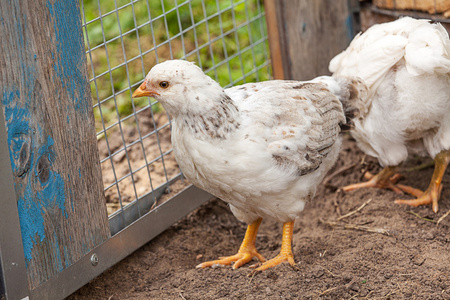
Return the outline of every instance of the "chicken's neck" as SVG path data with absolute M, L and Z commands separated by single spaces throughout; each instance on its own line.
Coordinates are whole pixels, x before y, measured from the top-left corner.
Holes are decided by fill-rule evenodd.
M 200 138 L 209 137 L 215 139 L 224 139 L 240 127 L 239 114 L 239 110 L 238 108 L 229 96 L 224 93 L 216 105 L 211 108 L 200 113 L 199 112 L 193 113 L 188 113 L 178 116 L 177 121 L 180 127 L 191 132 L 195 137 Z

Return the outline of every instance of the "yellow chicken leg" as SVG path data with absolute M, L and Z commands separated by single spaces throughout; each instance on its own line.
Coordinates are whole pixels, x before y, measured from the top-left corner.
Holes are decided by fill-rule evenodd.
M 220 259 L 212 261 L 204 262 L 196 266 L 198 268 L 214 267 L 220 265 L 229 265 L 233 262 L 235 262 L 232 269 L 236 269 L 247 263 L 252 260 L 253 257 L 257 257 L 261 262 L 265 262 L 265 258 L 256 250 L 255 245 L 256 235 L 262 220 L 261 217 L 254 222 L 248 225 L 247 230 L 242 243 L 237 254 L 231 256 L 225 257 L 220 257 Z
M 276 257 L 265 262 L 259 267 L 252 272 L 252 274 L 256 272 L 262 271 L 276 266 L 283 262 L 287 261 L 292 267 L 296 267 L 296 265 L 292 251 L 292 239 L 294 227 L 294 221 L 283 223 L 283 228 L 282 243 L 280 253 Z
M 411 200 L 396 200 L 395 203 L 401 204 L 405 204 L 413 206 L 417 206 L 429 204 L 432 204 L 432 209 L 436 214 L 438 210 L 438 200 L 439 200 L 442 188 L 442 179 L 444 175 L 446 169 L 450 161 L 450 150 L 445 151 L 441 151 L 435 158 L 435 167 L 431 181 L 429 186 L 427 190 L 417 197 L 417 199 Z
M 399 175 L 395 174 L 397 167 L 388 166 L 384 168 L 381 172 L 376 175 L 373 175 L 367 172 L 365 176 L 369 181 L 348 185 L 342 188 L 345 191 L 350 191 L 356 189 L 370 187 L 382 188 L 386 189 L 390 189 L 397 193 L 402 193 L 402 189 L 401 189 L 394 183 L 399 179 Z

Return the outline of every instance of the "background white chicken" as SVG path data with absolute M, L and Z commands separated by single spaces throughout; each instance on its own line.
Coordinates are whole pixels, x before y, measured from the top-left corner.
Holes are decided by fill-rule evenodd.
M 398 192 L 405 191 L 419 198 L 412 200 L 397 200 L 396 202 L 415 206 L 432 203 L 433 210 L 437 212 L 439 199 L 442 187 L 441 182 L 450 158 L 450 43 L 448 34 L 440 24 L 432 24 L 428 21 L 405 17 L 395 21 L 372 26 L 365 33 L 357 35 L 346 50 L 335 57 L 330 63 L 329 67 L 334 77 L 359 77 L 366 85 L 370 93 L 365 100 L 365 107 L 361 109 L 359 117 L 354 120 L 355 126 L 352 134 L 361 149 L 369 155 L 376 157 L 384 168 L 378 175 L 374 176 L 367 182 L 346 186 L 343 190 L 350 190 L 363 187 L 374 187 L 389 188 Z M 391 178 L 396 171 L 396 167 L 404 161 L 411 153 L 428 155 L 435 159 L 435 170 L 429 187 L 425 192 L 409 187 L 397 184 Z
M 341 101 L 349 100 L 349 89 L 357 91 L 359 83 L 355 81 L 338 82 L 331 77 L 321 77 L 309 82 L 283 81 L 270 81 L 246 84 L 224 90 L 219 84 L 204 74 L 200 68 L 189 62 L 178 60 L 172 60 L 154 66 L 146 77 L 142 85 L 133 93 L 133 97 L 151 96 L 158 100 L 173 117 L 172 130 L 172 141 L 176 159 L 184 174 L 192 183 L 229 203 L 233 214 L 240 220 L 249 224 L 242 244 L 237 254 L 201 264 L 197 267 L 234 264 L 232 268 L 236 269 L 256 257 L 264 263 L 264 258 L 255 248 L 256 233 L 263 218 L 271 218 L 284 223 L 281 250 L 279 255 L 260 266 L 256 271 L 261 271 L 286 261 L 295 266 L 291 245 L 294 221 L 301 213 L 307 201 L 311 200 L 318 185 L 337 159 L 341 142 L 339 137 L 340 125 L 346 122 Z M 357 98 L 358 92 L 350 95 Z

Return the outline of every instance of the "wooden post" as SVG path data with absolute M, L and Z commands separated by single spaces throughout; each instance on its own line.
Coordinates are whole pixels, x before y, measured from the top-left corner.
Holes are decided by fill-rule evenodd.
M 0 97 L 7 130 L 7 139 L 13 176 L 29 285 L 32 289 L 78 260 L 86 253 L 107 239 L 110 235 L 97 148 L 89 84 L 87 80 L 86 63 L 78 0 L 5 0 L 0 2 L 0 35 L 2 39 L 0 46 Z
M 265 0 L 265 8 L 274 77 L 278 79 L 285 79 L 308 80 L 320 75 L 329 75 L 328 64 L 331 59 L 347 47 L 354 35 L 359 29 L 354 27 L 353 10 L 355 5 L 353 0 Z
M 282 28 L 278 25 L 282 25 L 281 5 L 279 1 L 273 0 L 264 0 L 264 6 L 266 14 L 266 21 L 269 41 L 269 45 L 271 58 L 271 62 L 273 74 L 274 79 L 285 79 L 285 69 L 284 71 L 285 64 L 283 60 L 284 50 L 285 45 L 283 43 L 286 41 L 280 36 Z

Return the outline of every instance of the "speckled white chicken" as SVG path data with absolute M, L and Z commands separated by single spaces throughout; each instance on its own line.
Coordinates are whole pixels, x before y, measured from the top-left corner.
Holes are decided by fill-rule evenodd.
M 395 202 L 416 206 L 431 203 L 434 211 L 438 211 L 438 200 L 442 189 L 441 182 L 450 158 L 450 43 L 448 34 L 441 24 L 433 24 L 426 20 L 416 20 L 408 16 L 392 22 L 375 25 L 362 34 L 357 35 L 346 50 L 335 57 L 329 64 L 330 70 L 336 78 L 343 76 L 358 77 L 366 84 L 369 94 L 365 101 L 365 108 L 360 110 L 359 118 L 354 119 L 355 126 L 352 133 L 360 148 L 366 153 L 377 158 L 384 169 L 376 176 L 369 175 L 369 181 L 344 187 L 344 191 L 364 187 L 389 188 L 397 192 L 405 191 L 419 198 L 412 200 L 399 200 Z M 397 166 L 407 159 L 408 154 L 417 154 L 428 155 L 435 159 L 435 171 L 428 189 L 424 192 L 412 188 L 397 184 L 391 179 L 395 172 Z
M 287 261 L 294 267 L 295 263 L 291 248 L 294 220 L 300 215 L 307 201 L 311 200 L 318 185 L 337 159 L 340 145 L 340 124 L 346 123 L 341 100 L 348 100 L 350 87 L 357 88 L 359 83 L 346 80 L 339 82 L 330 77 L 321 77 L 309 82 L 283 81 L 271 81 L 251 83 L 224 89 L 193 63 L 180 60 L 172 60 L 154 66 L 146 77 L 142 85 L 133 93 L 133 97 L 151 96 L 158 100 L 173 118 L 172 129 L 172 141 L 176 159 L 186 177 L 195 185 L 228 202 L 233 213 L 238 219 L 249 224 L 244 240 L 237 254 L 217 260 L 201 263 L 199 267 L 233 264 L 236 269 L 256 257 L 264 263 L 256 270 L 261 271 Z M 262 218 L 271 218 L 284 223 L 282 244 L 280 254 L 267 262 L 255 247 L 256 234 Z

